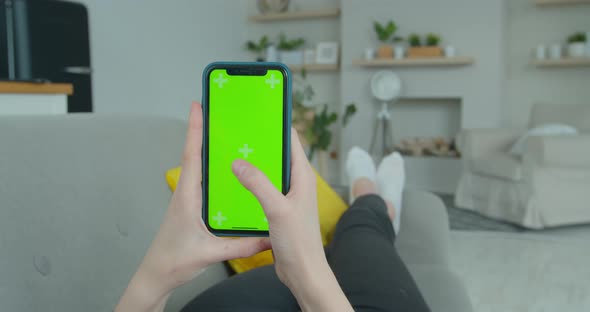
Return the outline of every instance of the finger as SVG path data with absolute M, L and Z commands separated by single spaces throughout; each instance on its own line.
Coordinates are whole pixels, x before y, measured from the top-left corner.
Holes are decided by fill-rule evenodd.
M 268 238 L 238 238 L 236 239 L 223 239 L 222 241 L 223 247 L 216 249 L 223 254 L 218 255 L 218 261 L 223 261 L 233 259 L 242 258 L 246 258 L 271 248 L 270 239 Z
M 198 188 L 201 182 L 202 173 L 201 172 L 201 161 L 202 139 L 203 133 L 202 108 L 200 103 L 193 102 L 191 106 L 191 111 L 190 111 L 188 128 L 186 137 L 185 148 L 183 155 L 182 170 L 180 179 L 188 188 Z
M 267 216 L 272 215 L 273 211 L 282 206 L 285 199 L 283 195 L 270 181 L 263 172 L 251 164 L 244 160 L 238 159 L 233 162 L 232 167 L 233 172 L 243 186 L 247 189 L 256 197 L 263 208 Z
M 291 189 L 296 191 L 300 189 L 304 189 L 309 183 L 310 177 L 312 172 L 306 155 L 301 143 L 297 132 L 295 129 L 291 129 L 291 152 L 292 156 L 291 165 Z

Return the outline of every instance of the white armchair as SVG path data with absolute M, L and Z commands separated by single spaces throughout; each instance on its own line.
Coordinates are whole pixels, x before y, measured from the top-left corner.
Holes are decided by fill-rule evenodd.
M 544 105 L 538 104 L 533 106 L 530 123 L 530 128 L 549 123 L 563 123 L 577 128 L 581 135 L 573 136 L 535 136 L 528 138 L 522 158 L 509 154 L 510 147 L 526 131 L 510 129 L 473 129 L 461 131 L 458 138 L 458 144 L 463 156 L 463 171 L 455 197 L 455 202 L 458 207 L 476 211 L 487 216 L 519 224 L 526 227 L 538 229 L 547 227 L 580 223 L 590 223 L 590 105 Z

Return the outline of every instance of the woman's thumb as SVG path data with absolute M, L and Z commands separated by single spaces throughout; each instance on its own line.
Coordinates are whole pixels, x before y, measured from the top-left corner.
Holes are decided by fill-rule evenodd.
M 239 159 L 233 162 L 232 166 L 232 170 L 234 174 L 243 186 L 251 192 L 258 200 L 267 215 L 275 209 L 277 209 L 282 206 L 282 202 L 286 200 L 284 196 L 270 181 L 263 172 L 245 160 Z

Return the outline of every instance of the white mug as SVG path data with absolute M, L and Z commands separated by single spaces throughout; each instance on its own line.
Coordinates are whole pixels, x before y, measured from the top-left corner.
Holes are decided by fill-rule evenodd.
M 365 59 L 370 60 L 374 59 L 375 58 L 375 54 L 376 52 L 374 48 L 366 48 L 365 51 Z
M 547 55 L 547 50 L 545 45 L 540 45 L 535 48 L 535 55 L 536 59 L 541 60 L 542 60 L 546 59 Z
M 402 46 L 395 46 L 394 49 L 394 58 L 397 59 L 403 59 L 405 56 L 405 48 Z
M 552 44 L 549 49 L 549 55 L 550 59 L 561 59 L 562 57 L 562 48 L 560 44 Z
M 449 45 L 444 47 L 444 55 L 447 57 L 455 57 L 456 55 L 456 50 L 454 46 Z
M 269 62 L 277 62 L 278 60 L 278 52 L 275 46 L 273 45 L 271 45 L 267 47 L 266 52 L 266 61 Z

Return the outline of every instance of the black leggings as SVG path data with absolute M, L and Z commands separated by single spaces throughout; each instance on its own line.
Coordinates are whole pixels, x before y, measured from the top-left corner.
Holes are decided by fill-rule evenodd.
M 325 249 L 328 262 L 345 294 L 355 311 L 430 311 L 410 274 L 394 248 L 395 234 L 383 199 L 375 195 L 366 195 L 358 198 L 342 216 L 337 225 L 332 242 Z M 290 291 L 277 277 L 274 266 L 270 265 L 236 275 L 210 288 L 191 301 L 182 311 L 300 311 L 298 303 Z

